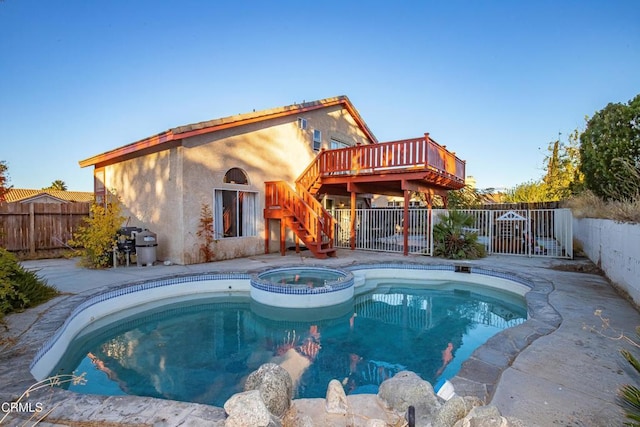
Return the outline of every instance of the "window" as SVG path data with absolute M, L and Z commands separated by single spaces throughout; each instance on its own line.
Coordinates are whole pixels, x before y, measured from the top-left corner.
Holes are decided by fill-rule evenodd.
M 306 130 L 307 128 L 307 119 L 303 118 L 298 118 L 297 120 L 298 128 L 302 130 Z
M 226 173 L 223 180 L 224 183 L 241 184 L 248 185 L 248 178 L 245 172 L 239 168 L 230 168 Z
M 256 205 L 257 193 L 243 191 L 216 189 L 214 192 L 214 234 L 216 238 L 257 236 L 257 209 Z
M 105 174 L 105 168 L 98 168 L 94 170 L 94 196 L 96 204 L 101 205 L 106 203 L 106 197 Z
M 322 139 L 322 134 L 320 130 L 315 129 L 313 132 L 313 148 L 315 151 L 319 151 L 321 147 Z
M 337 140 L 332 138 L 330 141 L 330 149 L 335 149 L 346 148 L 350 146 L 346 143 Z

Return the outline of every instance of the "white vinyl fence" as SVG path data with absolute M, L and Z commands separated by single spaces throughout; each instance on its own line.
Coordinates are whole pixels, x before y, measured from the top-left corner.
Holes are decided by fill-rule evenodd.
M 474 226 L 467 229 L 468 232 L 477 234 L 479 242 L 485 245 L 488 254 L 497 254 L 562 258 L 573 258 L 573 248 L 572 217 L 570 209 L 532 209 L 530 210 L 459 210 L 474 217 L 475 221 Z M 369 209 L 356 209 L 356 249 L 366 250 L 404 253 L 403 218 L 403 208 L 371 208 Z M 409 215 L 408 253 L 413 254 L 433 255 L 433 228 L 449 211 L 440 209 L 410 208 Z M 351 209 L 336 209 L 333 213 L 336 223 L 335 246 L 341 248 L 350 248 Z

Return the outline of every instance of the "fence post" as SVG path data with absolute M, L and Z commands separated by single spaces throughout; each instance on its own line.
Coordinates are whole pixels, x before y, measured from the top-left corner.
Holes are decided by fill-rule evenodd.
M 35 240 L 35 208 L 34 203 L 30 203 L 29 206 L 29 246 L 30 254 L 34 255 L 36 251 Z

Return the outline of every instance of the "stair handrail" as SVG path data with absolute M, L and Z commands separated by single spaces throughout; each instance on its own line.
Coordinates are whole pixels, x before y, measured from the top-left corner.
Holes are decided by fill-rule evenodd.
M 333 247 L 334 239 L 334 228 L 335 220 L 309 192 L 300 187 L 298 188 L 298 192 L 288 183 L 284 181 L 270 181 L 265 183 L 266 209 L 276 206 L 289 210 L 307 233 L 312 236 L 317 244 L 328 243 Z
M 308 191 L 313 185 L 321 176 L 322 172 L 323 172 L 321 166 L 323 164 L 322 160 L 325 155 L 326 151 L 325 149 L 321 149 L 321 150 L 305 169 L 298 177 L 295 182 L 297 187 L 301 184 L 303 188 Z

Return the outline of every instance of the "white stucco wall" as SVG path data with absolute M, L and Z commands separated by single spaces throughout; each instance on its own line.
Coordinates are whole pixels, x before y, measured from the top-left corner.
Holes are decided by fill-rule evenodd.
M 283 180 L 292 183 L 318 153 L 313 150 L 313 129 L 322 131 L 322 148 L 329 148 L 332 138 L 348 145 L 366 144 L 371 142 L 349 113 L 340 105 L 329 107 L 253 122 L 240 126 L 186 138 L 169 145 L 162 150 L 143 153 L 104 166 L 106 188 L 116 193 L 122 202 L 126 225 L 147 228 L 158 235 L 157 259 L 180 264 L 191 264 L 205 261 L 199 250 L 202 240 L 197 234 L 203 204 L 214 210 L 214 189 L 250 191 L 256 193 L 257 235 L 249 237 L 220 238 L 213 244 L 214 259 L 227 259 L 264 253 L 265 230 L 263 217 L 265 181 Z M 223 183 L 225 172 L 234 167 L 242 169 L 248 175 L 249 185 Z M 300 129 L 297 123 L 298 117 L 307 119 L 307 129 Z M 272 224 L 272 237 L 274 242 L 278 241 L 279 228 Z M 277 250 L 278 244 L 273 244 L 270 249 Z
M 169 260 L 181 264 L 184 251 L 183 241 L 180 237 L 184 234 L 183 211 L 183 198 L 182 147 L 177 146 L 166 150 L 127 160 L 105 167 L 105 185 L 108 190 L 113 192 L 118 196 L 123 208 L 122 214 L 125 218 L 125 225 L 135 227 L 145 228 L 157 234 L 158 241 L 157 256 L 159 260 Z
M 610 220 L 594 219 L 574 219 L 574 238 L 580 242 L 586 255 L 603 270 L 610 280 L 629 293 L 635 303 L 640 305 L 640 224 L 618 223 Z

